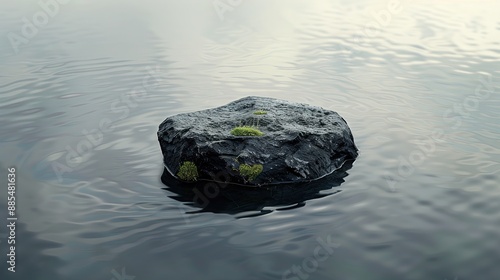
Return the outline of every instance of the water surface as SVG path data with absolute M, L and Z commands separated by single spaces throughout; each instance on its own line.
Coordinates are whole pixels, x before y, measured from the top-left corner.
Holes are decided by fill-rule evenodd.
M 7 179 L 7 167 L 16 166 L 18 179 L 17 200 L 17 271 L 14 275 L 5 269 L 6 233 L 2 231 L 2 279 L 126 279 L 126 275 L 141 279 L 496 279 L 500 278 L 500 203 L 499 89 L 500 63 L 500 5 L 494 1 L 400 1 L 395 5 L 388 1 L 162 1 L 70 1 L 62 5 L 28 38 L 23 35 L 23 17 L 30 21 L 42 10 L 37 1 L 2 2 L 1 17 L 0 127 L 1 177 Z M 318 195 L 288 206 L 269 205 L 246 211 L 202 211 L 161 183 L 162 158 L 156 136 L 157 126 L 169 115 L 215 107 L 248 95 L 265 96 L 312 104 L 337 111 L 348 121 L 361 154 L 339 184 L 321 186 Z M 12 33 L 25 39 L 11 45 Z M 331 251 L 319 246 L 327 242 L 332 243 Z M 5 190 L 0 205 L 6 210 Z

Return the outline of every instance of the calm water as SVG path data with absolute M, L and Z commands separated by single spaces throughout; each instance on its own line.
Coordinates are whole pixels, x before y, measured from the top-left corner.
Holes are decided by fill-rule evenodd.
M 37 1 L 1 1 L 0 105 L 1 197 L 2 224 L 6 223 L 7 167 L 17 167 L 16 273 L 7 272 L 7 231 L 1 230 L 1 279 L 148 279 L 387 279 L 500 279 L 500 121 L 500 25 L 498 1 L 402 1 L 274 1 L 148 1 L 72 1 L 47 8 L 51 15 L 45 18 Z M 239 211 L 220 210 L 204 211 L 161 182 L 162 158 L 156 136 L 157 126 L 169 115 L 219 106 L 248 95 L 267 96 L 316 105 L 339 112 L 350 125 L 361 155 L 338 183 L 318 187 L 317 195 L 304 195 L 302 201 L 281 205 L 268 204 Z M 22 18 L 39 23 L 31 28 Z

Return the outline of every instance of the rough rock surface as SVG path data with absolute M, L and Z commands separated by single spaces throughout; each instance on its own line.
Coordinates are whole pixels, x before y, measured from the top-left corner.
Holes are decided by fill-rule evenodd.
M 318 179 L 331 173 L 342 166 L 345 161 L 356 159 L 357 151 L 352 134 L 345 120 L 336 112 L 313 106 L 264 97 L 246 97 L 220 107 L 189 113 L 180 114 L 169 117 L 159 125 L 158 137 L 164 158 L 164 165 L 172 175 L 177 176 L 183 162 L 193 162 L 197 168 L 198 180 L 210 180 L 260 186 L 269 184 L 288 183 Z M 265 134 L 261 136 L 233 136 L 230 131 L 237 126 L 254 126 Z M 256 176 L 244 175 L 248 170 L 257 172 Z M 265 111 L 265 114 L 254 114 L 259 110 Z

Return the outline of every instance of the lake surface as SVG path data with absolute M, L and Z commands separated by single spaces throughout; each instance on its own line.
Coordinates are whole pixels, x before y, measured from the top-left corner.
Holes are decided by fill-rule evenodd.
M 7 224 L 7 168 L 16 167 L 16 273 L 7 272 L 7 231 L 1 230 L 1 279 L 112 279 L 116 280 L 241 279 L 419 279 L 500 279 L 500 25 L 498 1 L 327 1 L 128 1 L 72 1 L 43 7 L 36 1 L 2 1 L 1 15 L 0 92 L 1 209 L 3 223 Z M 221 210 L 204 211 L 162 183 L 162 158 L 156 135 L 158 125 L 170 115 L 219 106 L 249 95 L 274 97 L 335 110 L 348 121 L 361 154 L 338 184 L 321 186 L 316 196 L 304 196 L 304 200 L 291 205 L 269 205 L 237 211 Z

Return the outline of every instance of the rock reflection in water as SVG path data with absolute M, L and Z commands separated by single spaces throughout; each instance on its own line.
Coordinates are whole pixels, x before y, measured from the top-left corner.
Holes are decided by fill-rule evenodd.
M 274 210 L 286 210 L 304 206 L 307 200 L 315 199 L 325 197 L 340 192 L 340 190 L 331 190 L 341 185 L 348 174 L 348 170 L 352 167 L 352 160 L 345 163 L 342 167 L 331 174 L 320 179 L 301 183 L 271 185 L 260 187 L 253 187 L 229 184 L 224 182 L 204 181 L 200 181 L 193 183 L 184 183 L 177 180 L 165 169 L 161 178 L 162 181 L 166 186 L 165 190 L 171 193 L 167 196 L 188 205 L 196 209 L 187 213 L 211 212 L 216 213 L 239 214 L 238 218 L 264 215 L 270 213 Z

